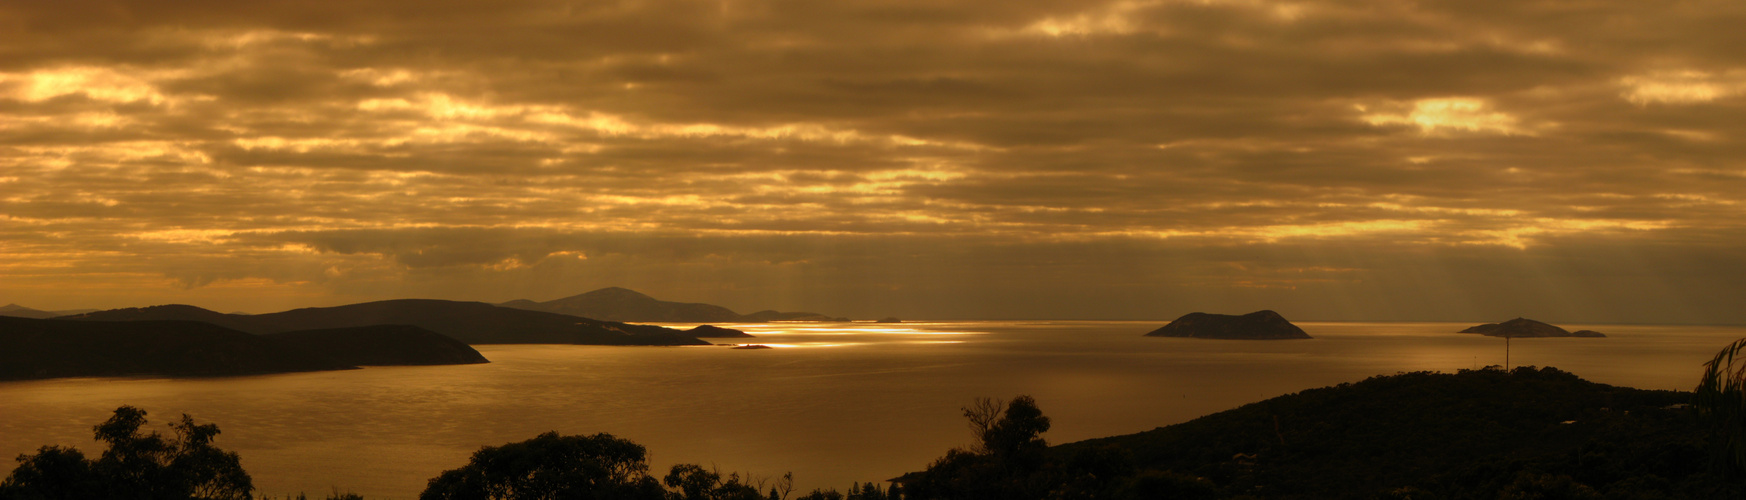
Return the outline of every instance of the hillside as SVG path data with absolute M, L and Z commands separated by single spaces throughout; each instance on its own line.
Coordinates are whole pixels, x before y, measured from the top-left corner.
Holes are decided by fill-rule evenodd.
M 139 321 L 117 322 L 71 321 L 0 317 L 0 380 L 103 376 L 222 376 L 347 369 L 356 367 L 319 354 L 288 346 L 273 340 L 207 323 L 190 321 Z
M 175 305 L 109 310 L 67 317 L 63 319 L 92 321 L 130 321 L 164 319 L 202 321 L 257 334 L 395 324 L 417 326 L 469 344 L 537 343 L 608 345 L 705 345 L 709 343 L 675 330 L 649 325 L 638 325 L 596 320 L 554 313 L 497 307 L 486 303 L 420 299 L 401 299 L 330 307 L 306 308 L 267 314 L 247 315 L 223 314 L 191 306 Z
M 828 321 L 841 319 L 808 312 L 793 312 L 761 311 L 747 315 L 741 315 L 725 307 L 710 304 L 663 301 L 632 290 L 616 287 L 608 287 L 573 296 L 542 302 L 520 299 L 497 304 L 501 307 L 558 313 L 610 321 L 647 322 L 694 322 L 698 323 L 796 321 Z
M 375 325 L 359 327 L 298 331 L 269 334 L 264 337 L 305 351 L 320 354 L 347 364 L 367 366 L 474 364 L 489 362 L 485 357 L 465 343 L 420 327 L 408 325 Z
M 1684 407 L 1690 393 L 1633 389 L 1593 383 L 1554 369 L 1519 368 L 1508 373 L 1501 370 L 1464 371 L 1457 374 L 1405 373 L 1282 396 L 1143 433 L 1089 440 L 1053 448 L 1059 458 L 1109 448 L 1131 457 L 1135 467 L 1177 477 L 1201 477 L 1222 497 L 1248 494 L 1263 498 L 1500 498 L 1508 491 L 1540 490 L 1597 498 L 1736 498 L 1739 490 L 1709 473 L 1706 436 L 1692 412 Z

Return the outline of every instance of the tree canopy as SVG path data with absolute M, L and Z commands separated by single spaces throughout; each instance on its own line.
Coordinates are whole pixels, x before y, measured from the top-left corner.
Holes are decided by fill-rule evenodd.
M 211 442 L 220 432 L 215 424 L 197 424 L 185 413 L 178 422 L 170 424 L 174 436 L 168 437 L 156 432 L 142 434 L 140 430 L 147 422 L 145 410 L 123 405 L 105 422 L 94 427 L 95 438 L 108 446 L 97 460 L 87 459 L 83 453 L 72 447 L 44 446 L 36 454 L 18 456 L 19 465 L 0 485 L 0 497 L 23 499 L 84 499 L 95 498 L 157 500 L 207 499 L 214 500 L 248 500 L 253 490 L 252 479 L 241 466 L 238 455 L 215 447 Z

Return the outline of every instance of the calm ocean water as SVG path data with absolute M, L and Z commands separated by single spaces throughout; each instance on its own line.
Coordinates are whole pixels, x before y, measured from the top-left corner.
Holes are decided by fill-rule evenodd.
M 1471 325 L 1445 323 L 1299 323 L 1317 339 L 1300 341 L 1221 341 L 1140 337 L 1165 322 L 1056 322 L 981 322 L 736 325 L 777 349 L 678 348 L 521 345 L 479 346 L 492 364 L 431 367 L 382 367 L 348 371 L 209 379 L 74 379 L 0 383 L 0 456 L 10 458 L 48 444 L 74 445 L 93 455 L 100 449 L 90 438 L 90 429 L 121 404 L 147 409 L 157 430 L 181 413 L 221 426 L 218 446 L 239 453 L 262 493 L 274 495 L 352 491 L 370 498 L 414 498 L 431 476 L 461 465 L 480 446 L 523 440 L 549 430 L 570 434 L 610 433 L 648 446 L 658 477 L 673 463 L 696 463 L 767 477 L 791 471 L 802 490 L 886 479 L 925 466 L 948 449 L 971 441 L 958 409 L 975 397 L 1031 394 L 1052 420 L 1051 443 L 1143 431 L 1283 394 L 1402 371 L 1449 371 L 1504 363 L 1504 340 L 1450 333 Z M 1746 336 L 1746 327 L 1560 325 L 1606 332 L 1605 339 L 1516 339 L 1510 344 L 1512 364 L 1560 367 L 1595 382 L 1644 388 L 1690 390 L 1704 361 L 1729 342 Z

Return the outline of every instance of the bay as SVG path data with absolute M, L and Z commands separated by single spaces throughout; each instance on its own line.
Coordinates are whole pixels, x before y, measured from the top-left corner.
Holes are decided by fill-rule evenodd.
M 1455 333 L 1469 323 L 1299 323 L 1315 339 L 1296 341 L 1227 341 L 1141 337 L 1164 322 L 1048 321 L 721 325 L 746 330 L 774 349 L 536 345 L 477 345 L 491 364 L 425 367 L 376 367 L 346 371 L 200 379 L 68 379 L 0 383 L 0 456 L 13 457 L 48 444 L 73 445 L 95 455 L 89 429 L 123 404 L 148 410 L 156 430 L 183 412 L 222 428 L 217 445 L 240 454 L 261 493 L 277 496 L 351 491 L 371 498 L 414 498 L 431 476 L 463 464 L 478 447 L 523 440 L 549 430 L 570 434 L 610 433 L 648 446 L 657 477 L 674 463 L 695 463 L 767 479 L 791 471 L 802 490 L 884 480 L 925 466 L 950 448 L 971 442 L 958 409 L 976 398 L 1031 394 L 1054 423 L 1046 438 L 1055 443 L 1143 431 L 1280 395 L 1397 372 L 1472 369 L 1505 362 L 1504 340 Z M 1624 325 L 1560 325 L 1606 332 L 1608 339 L 1515 339 L 1507 346 L 1514 365 L 1554 366 L 1596 382 L 1644 388 L 1690 390 L 1711 354 L 1746 333 L 1743 327 Z

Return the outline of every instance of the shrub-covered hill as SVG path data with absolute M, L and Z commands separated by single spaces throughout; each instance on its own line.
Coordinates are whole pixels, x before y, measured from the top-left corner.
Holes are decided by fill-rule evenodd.
M 0 317 L 0 380 L 40 379 L 66 377 L 153 376 L 225 376 L 349 369 L 356 367 L 324 355 L 270 339 L 202 322 L 183 321 L 85 322 Z
M 1163 472 L 1172 477 L 1199 477 L 1211 482 L 1212 497 L 1477 499 L 1516 498 L 1739 498 L 1740 490 L 1712 472 L 1704 428 L 1687 407 L 1691 393 L 1634 389 L 1593 383 L 1554 368 L 1489 369 L 1447 374 L 1419 372 L 1386 376 L 1274 398 L 1178 424 L 1136 434 L 1089 440 L 1055 447 L 1055 457 L 1066 457 L 1100 448 L 1131 456 L 1137 469 Z
M 490 362 L 472 347 L 452 338 L 413 325 L 372 325 L 359 327 L 295 331 L 264 335 L 263 337 L 306 351 L 320 354 L 347 364 L 367 366 L 476 364 Z

